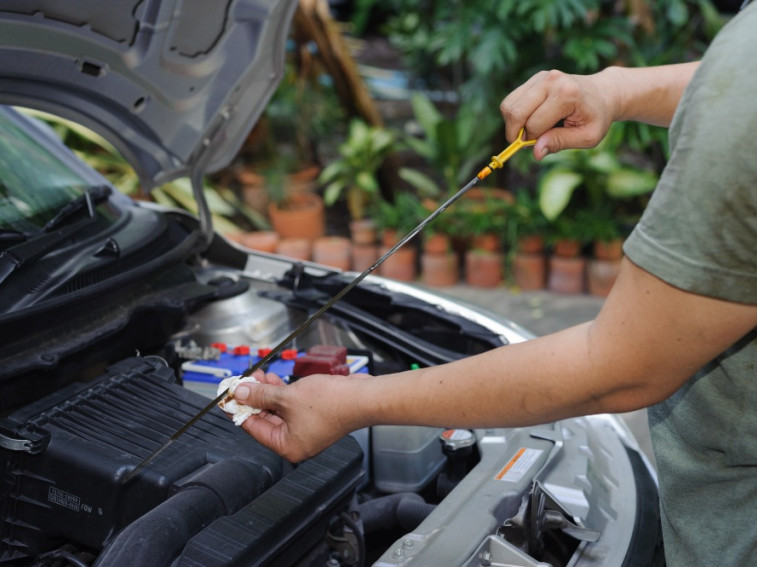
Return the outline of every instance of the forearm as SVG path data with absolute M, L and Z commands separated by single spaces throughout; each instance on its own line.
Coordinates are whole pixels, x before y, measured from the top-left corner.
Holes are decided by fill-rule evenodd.
M 669 126 L 682 94 L 697 68 L 700 62 L 641 68 L 609 67 L 596 75 L 599 82 L 614 93 L 615 106 L 614 121 L 632 120 L 660 126 Z
M 507 346 L 449 364 L 367 380 L 352 392 L 354 415 L 361 426 L 380 423 L 470 427 L 508 427 L 541 423 L 578 415 L 623 412 L 651 405 L 668 397 L 701 367 L 754 327 L 757 322 L 757 307 L 735 304 L 680 291 L 624 260 L 620 276 L 599 315 L 594 321 L 527 342 Z
M 626 411 L 651 404 L 672 394 L 698 369 L 757 325 L 757 306 L 732 303 L 680 291 L 624 260 L 617 281 L 596 320 L 552 335 L 504 347 L 441 366 L 376 377 L 357 374 L 348 378 L 317 374 L 284 387 L 273 375 L 257 374 L 263 385 L 241 384 L 233 394 L 239 402 L 264 410 L 246 420 L 242 427 L 261 442 L 293 462 L 307 458 L 354 429 L 381 424 L 407 424 L 454 427 L 511 427 L 552 421 L 576 415 Z
M 634 381 L 614 375 L 613 380 L 605 379 L 606 367 L 591 356 L 591 322 L 536 340 L 505 347 L 446 365 L 380 377 L 363 383 L 356 390 L 358 412 L 367 425 L 379 423 L 409 423 L 447 427 L 508 427 L 542 423 L 572 416 L 626 410 L 636 398 Z

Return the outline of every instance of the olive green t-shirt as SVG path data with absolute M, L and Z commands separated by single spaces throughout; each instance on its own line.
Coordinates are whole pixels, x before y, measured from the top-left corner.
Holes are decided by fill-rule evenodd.
M 628 240 L 624 249 L 631 262 L 674 286 L 695 293 L 741 303 L 757 304 L 757 5 L 752 5 L 735 17 L 716 37 L 682 98 L 670 129 L 671 158 L 642 219 Z M 757 354 L 757 333 L 753 331 L 702 369 L 668 399 L 650 409 L 649 418 L 660 482 L 660 505 L 667 562 L 672 566 L 697 566 L 757 565 Z

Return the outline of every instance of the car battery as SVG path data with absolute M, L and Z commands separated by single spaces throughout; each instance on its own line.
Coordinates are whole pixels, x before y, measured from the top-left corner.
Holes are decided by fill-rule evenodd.
M 263 348 L 253 351 L 246 345 L 229 346 L 223 343 L 213 343 L 209 349 L 202 349 L 203 358 L 189 360 L 181 364 L 184 387 L 212 399 L 216 397 L 219 381 L 232 376 L 239 376 L 270 353 L 270 349 Z M 370 358 L 363 354 L 350 354 L 345 347 L 329 345 L 316 345 L 306 350 L 284 349 L 265 366 L 264 370 L 276 374 L 287 383 L 311 374 L 320 373 L 343 375 L 368 372 Z

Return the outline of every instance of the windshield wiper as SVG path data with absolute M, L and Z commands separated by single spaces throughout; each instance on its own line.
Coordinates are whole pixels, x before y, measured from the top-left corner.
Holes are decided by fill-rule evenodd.
M 0 253 L 0 285 L 4 282 L 8 277 L 23 265 L 27 265 L 44 256 L 61 242 L 69 238 L 78 231 L 92 223 L 95 215 L 95 205 L 107 199 L 111 192 L 110 186 L 96 186 L 87 189 L 84 193 L 63 206 L 58 212 L 43 228 L 39 233 L 8 248 Z M 55 232 L 56 227 L 62 224 L 74 214 L 86 207 L 89 214 L 88 218 L 82 219 L 71 225 Z
M 23 233 L 19 231 L 14 229 L 4 228 L 0 228 L 0 247 L 4 244 L 12 244 L 20 242 L 27 240 L 27 236 Z
M 111 195 L 112 191 L 110 187 L 104 185 L 87 188 L 84 193 L 63 206 L 51 220 L 47 222 L 43 228 L 43 232 L 50 232 L 56 228 L 74 214 L 86 207 L 90 218 L 95 216 L 94 206 L 105 200 Z

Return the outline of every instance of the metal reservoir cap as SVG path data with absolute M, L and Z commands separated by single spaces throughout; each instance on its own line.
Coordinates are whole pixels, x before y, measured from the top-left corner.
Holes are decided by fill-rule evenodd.
M 440 440 L 442 444 L 443 451 L 447 454 L 451 454 L 463 449 L 469 448 L 475 444 L 476 438 L 472 431 L 465 429 L 447 429 L 440 434 Z

